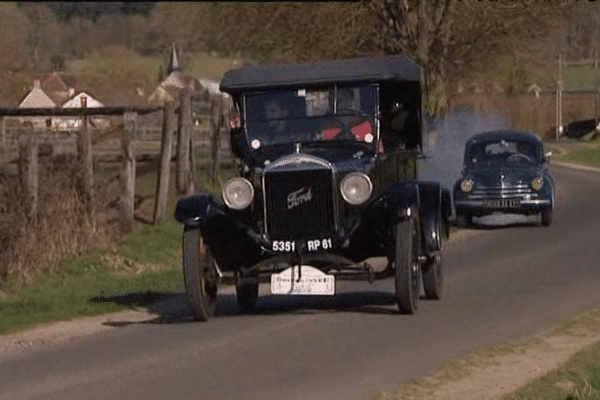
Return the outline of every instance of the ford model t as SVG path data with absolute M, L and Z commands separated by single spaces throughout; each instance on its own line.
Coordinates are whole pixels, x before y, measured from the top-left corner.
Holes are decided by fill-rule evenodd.
M 187 298 L 195 319 L 204 321 L 213 315 L 219 282 L 235 283 L 238 305 L 243 312 L 250 312 L 257 302 L 259 282 L 271 282 L 271 294 L 333 295 L 339 280 L 374 280 L 394 278 L 396 299 L 400 312 L 411 314 L 417 310 L 423 289 L 426 298 L 440 299 L 443 284 L 442 243 L 449 235 L 448 218 L 452 208 L 450 192 L 437 183 L 417 181 L 417 160 L 422 156 L 421 68 L 405 55 L 329 61 L 311 64 L 262 65 L 233 70 L 225 74 L 220 86 L 221 90 L 232 95 L 234 110 L 230 128 L 231 151 L 239 160 L 239 174 L 222 185 L 222 201 L 209 193 L 200 193 L 180 199 L 176 207 L 176 219 L 184 224 L 183 245 L 183 265 Z M 387 267 L 376 269 L 367 261 L 373 257 L 387 257 Z

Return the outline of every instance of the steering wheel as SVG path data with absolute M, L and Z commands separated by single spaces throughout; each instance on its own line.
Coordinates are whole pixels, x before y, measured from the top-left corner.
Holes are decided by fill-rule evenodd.
M 532 162 L 534 161 L 528 156 L 524 154 L 520 153 L 516 153 L 511 155 L 507 158 L 507 161 L 511 162 L 515 162 L 515 163 L 523 161 Z

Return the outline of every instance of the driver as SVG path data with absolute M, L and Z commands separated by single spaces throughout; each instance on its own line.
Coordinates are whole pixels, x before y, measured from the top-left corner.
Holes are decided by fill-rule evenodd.
M 362 112 L 360 105 L 360 89 L 355 87 L 348 87 L 344 88 L 338 88 L 337 93 L 337 111 L 338 119 L 346 124 L 352 134 L 356 139 L 370 143 L 374 140 L 374 136 L 372 126 L 368 119 L 360 115 Z M 316 138 L 323 139 L 333 139 L 339 137 L 342 133 L 343 128 L 338 123 L 323 130 Z M 381 144 L 379 149 L 382 151 Z
M 287 128 L 288 121 L 286 120 L 289 114 L 289 111 L 285 104 L 279 99 L 275 99 L 268 101 L 265 105 L 265 117 L 268 122 L 272 135 L 276 136 L 283 133 Z

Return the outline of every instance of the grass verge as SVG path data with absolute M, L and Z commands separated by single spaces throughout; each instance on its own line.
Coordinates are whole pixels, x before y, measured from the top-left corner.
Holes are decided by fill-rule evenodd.
M 600 142 L 597 140 L 589 142 L 589 145 L 585 147 L 576 149 L 571 149 L 567 151 L 562 150 L 559 146 L 547 145 L 552 153 L 552 159 L 557 161 L 578 164 L 600 168 Z
M 0 293 L 0 334 L 12 333 L 31 328 L 39 324 L 73 319 L 78 317 L 98 315 L 142 307 L 157 298 L 185 293 L 181 265 L 181 243 L 182 227 L 173 217 L 176 202 L 180 196 L 175 193 L 173 173 L 170 179 L 170 190 L 165 223 L 156 226 L 152 224 L 157 177 L 155 171 L 136 177 L 136 199 L 140 199 L 136 208 L 134 230 L 112 249 L 107 251 L 96 250 L 61 262 L 48 273 L 42 275 L 25 286 L 18 284 L 6 285 Z M 199 148 L 196 174 L 198 187 L 208 188 L 206 173 L 207 157 L 203 150 Z M 222 158 L 221 179 L 226 179 L 233 174 L 235 167 L 229 156 Z
M 396 392 L 383 392 L 371 397 L 371 400 L 465 400 L 469 399 L 532 400 L 563 400 L 570 399 L 587 400 L 600 398 L 600 322 L 600 308 L 583 313 L 569 321 L 561 324 L 541 335 L 522 341 L 482 347 L 473 351 L 466 357 L 445 363 L 438 371 L 430 376 L 409 381 Z
M 183 292 L 183 281 L 180 267 L 181 227 L 174 221 L 169 221 L 159 228 L 137 226 L 134 232 L 115 251 L 105 252 L 96 251 L 63 263 L 53 273 L 38 279 L 33 284 L 16 291 L 9 290 L 3 293 L 0 305 L 0 334 L 10 333 L 30 328 L 38 324 L 121 311 L 143 306 L 150 294 L 155 295 Z

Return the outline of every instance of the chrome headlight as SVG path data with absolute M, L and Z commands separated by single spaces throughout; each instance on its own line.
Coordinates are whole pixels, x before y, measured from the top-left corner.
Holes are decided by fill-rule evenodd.
M 252 185 L 246 178 L 237 177 L 229 180 L 223 185 L 222 194 L 224 201 L 228 207 L 237 210 L 242 210 L 250 205 L 254 196 L 254 190 Z
M 368 176 L 362 173 L 350 173 L 341 180 L 340 189 L 342 196 L 347 203 L 354 205 L 360 205 L 367 201 L 371 195 L 373 187 L 371 181 Z
M 461 190 L 466 193 L 470 192 L 473 190 L 474 186 L 474 181 L 470 179 L 464 178 L 466 179 L 463 179 L 460 185 Z
M 532 189 L 532 190 L 537 191 L 541 190 L 544 184 L 543 178 L 541 177 L 537 177 L 533 179 L 530 185 Z

